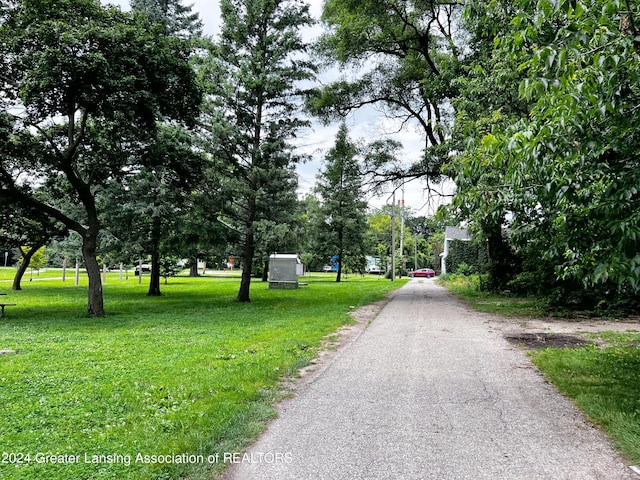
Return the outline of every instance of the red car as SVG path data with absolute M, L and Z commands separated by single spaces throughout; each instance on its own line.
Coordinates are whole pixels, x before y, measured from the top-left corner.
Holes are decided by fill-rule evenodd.
M 409 272 L 408 276 L 411 277 L 422 277 L 431 278 L 435 277 L 435 272 L 433 269 L 427 268 L 423 268 L 421 269 L 420 269 Z

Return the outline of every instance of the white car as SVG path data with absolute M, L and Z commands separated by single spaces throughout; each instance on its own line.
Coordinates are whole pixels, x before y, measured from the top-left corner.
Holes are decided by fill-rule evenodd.
M 136 265 L 135 270 L 135 274 L 136 276 L 140 275 L 140 269 L 142 269 L 142 273 L 146 273 L 151 272 L 151 265 L 149 264 L 143 264 L 141 265 Z

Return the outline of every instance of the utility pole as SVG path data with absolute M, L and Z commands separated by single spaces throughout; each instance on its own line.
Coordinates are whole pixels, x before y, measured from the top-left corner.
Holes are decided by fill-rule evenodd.
M 391 269 L 392 267 L 391 276 L 391 281 L 395 281 L 396 261 L 395 259 L 396 255 L 396 236 L 395 213 L 395 202 L 396 204 L 395 189 L 393 195 L 391 216 L 392 232 L 392 237 L 391 260 Z
M 406 265 L 405 264 L 403 245 L 404 235 L 404 207 L 405 203 L 404 196 L 404 183 L 402 186 L 402 198 L 400 202 L 399 201 L 400 209 L 401 226 L 400 233 L 400 256 L 402 264 L 402 268 L 404 269 Z

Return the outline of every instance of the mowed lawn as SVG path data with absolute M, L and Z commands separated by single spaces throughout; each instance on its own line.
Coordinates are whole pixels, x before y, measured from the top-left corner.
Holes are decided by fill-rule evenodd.
M 134 276 L 120 282 L 117 274 L 110 274 L 104 287 L 107 318 L 96 319 L 86 316 L 86 285 L 75 286 L 72 276 L 66 282 L 25 278 L 21 292 L 11 292 L 11 283 L 0 282 L 0 302 L 15 303 L 0 322 L 0 347 L 17 353 L 0 355 L 0 436 L 1 440 L 0 479 L 142 479 L 201 478 L 221 469 L 263 429 L 266 421 L 275 416 L 274 403 L 281 397 L 279 382 L 311 361 L 324 337 L 351 321 L 348 311 L 379 299 L 405 282 L 355 276 L 337 284 L 332 277 L 319 275 L 306 278 L 310 285 L 294 290 L 269 290 L 266 284 L 254 281 L 251 304 L 235 303 L 239 278 L 174 278 L 162 287 L 164 295 L 159 298 L 146 297 L 147 278 L 141 286 Z
M 640 332 L 600 332 L 602 333 L 589 335 L 606 343 L 606 348 L 593 346 L 575 349 L 546 349 L 532 353 L 533 361 L 552 382 L 581 408 L 593 422 L 609 434 L 631 464 L 636 465 L 640 464 Z

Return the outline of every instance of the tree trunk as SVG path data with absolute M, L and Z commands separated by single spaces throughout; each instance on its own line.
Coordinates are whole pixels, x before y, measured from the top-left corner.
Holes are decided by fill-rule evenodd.
M 27 252 L 25 252 L 20 248 L 22 255 L 22 261 L 14 278 L 12 288 L 13 291 L 18 291 L 22 290 L 21 285 L 21 281 L 25 272 L 28 268 L 32 257 L 44 244 L 37 244 Z
M 521 271 L 520 262 L 503 236 L 502 231 L 501 224 L 497 222 L 490 223 L 486 222 L 481 226 L 487 238 L 489 265 L 489 285 L 492 291 L 500 291 L 506 289 L 509 282 L 515 275 Z
M 253 224 L 255 217 L 255 199 L 249 199 L 249 208 L 247 214 L 246 232 L 245 239 L 244 252 L 242 258 L 242 279 L 240 283 L 240 289 L 238 292 L 238 297 L 235 299 L 239 302 L 250 302 L 251 300 L 249 293 L 251 286 L 251 271 L 253 268 L 253 256 L 256 250 L 254 233 L 253 232 Z
M 253 227 L 253 221 L 247 226 L 247 231 L 245 239 L 245 246 L 242 261 L 243 267 L 241 283 L 237 298 L 237 302 L 250 302 L 250 288 L 252 269 L 253 258 L 255 250 Z M 249 218 L 253 219 L 253 213 L 250 212 L 251 217 Z
M 250 302 L 250 288 L 253 259 L 255 252 L 254 223 L 257 215 L 257 196 L 260 183 L 255 178 L 259 164 L 259 154 L 262 136 L 262 120 L 264 104 L 264 90 L 260 90 L 257 95 L 255 111 L 255 117 L 253 123 L 254 129 L 252 139 L 251 162 L 249 181 L 249 188 L 247 204 L 247 213 L 245 223 L 246 234 L 245 237 L 245 246 L 242 259 L 243 267 L 242 278 L 237 300 L 239 302 Z
M 96 257 L 97 243 L 97 236 L 98 228 L 92 228 L 84 232 L 83 239 L 82 252 L 89 283 L 88 290 L 88 311 L 89 315 L 102 318 L 105 314 L 103 300 L 103 294 L 100 268 Z
M 264 267 L 262 277 L 262 282 L 268 282 L 268 278 L 269 268 L 270 264 L 268 259 L 264 261 Z
M 342 271 L 343 255 L 343 232 L 339 230 L 338 238 L 338 242 L 339 246 L 338 251 L 338 269 L 336 278 L 336 282 L 341 282 Z
M 199 276 L 198 269 L 198 261 L 196 256 L 194 259 L 190 260 L 190 271 L 189 276 L 192 277 L 197 277 Z
M 153 220 L 152 230 L 151 235 L 152 235 L 151 242 L 152 246 L 151 259 L 151 271 L 149 288 L 147 296 L 161 296 L 160 285 L 160 261 L 159 247 L 161 226 L 159 217 L 155 217 Z
M 147 296 L 161 296 L 160 285 L 160 272 L 159 255 L 158 251 L 154 247 L 154 251 L 151 256 L 151 271 L 149 288 Z

